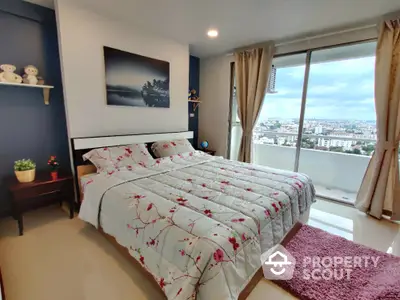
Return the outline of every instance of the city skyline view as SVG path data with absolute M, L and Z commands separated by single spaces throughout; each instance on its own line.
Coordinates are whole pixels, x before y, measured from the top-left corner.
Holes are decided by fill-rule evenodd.
M 300 115 L 306 64 L 306 54 L 302 53 L 274 58 L 273 62 L 276 72 L 272 74 L 272 79 L 264 98 L 259 117 L 253 132 L 253 143 L 258 144 L 263 144 L 296 148 L 298 144 L 302 148 L 324 151 L 371 156 L 376 146 L 377 135 L 374 96 L 375 62 L 375 41 L 353 45 L 312 51 L 310 64 L 305 111 L 303 124 L 300 128 Z M 297 139 L 300 131 L 302 133 L 301 142 Z M 235 119 L 240 122 L 237 113 Z
M 253 139 L 255 143 L 291 147 L 296 147 L 299 129 L 302 131 L 301 147 L 310 149 L 370 156 L 375 149 L 376 141 L 376 122 L 374 98 L 374 79 L 375 57 L 368 49 L 369 43 L 312 52 L 310 66 L 304 120 L 302 128 L 299 127 L 301 104 L 305 72 L 305 53 L 274 59 L 276 71 L 275 76 L 275 85 L 268 88 L 273 92 L 266 94 L 257 124 L 253 132 Z

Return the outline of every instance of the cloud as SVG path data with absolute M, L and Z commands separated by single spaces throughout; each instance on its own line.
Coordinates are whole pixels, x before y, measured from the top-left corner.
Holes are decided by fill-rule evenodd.
M 375 120 L 374 91 L 374 79 L 375 57 L 365 57 L 347 60 L 326 62 L 315 64 L 311 64 L 307 95 L 306 108 L 306 118 L 370 120 Z M 299 118 L 303 86 L 304 74 L 304 66 L 296 66 L 294 67 L 277 68 L 276 85 L 277 94 L 267 94 L 265 98 L 263 107 L 260 114 L 260 121 L 270 118 Z
M 308 94 L 317 95 L 325 95 L 329 93 L 341 92 L 344 89 L 348 87 L 348 83 L 344 82 L 335 82 L 330 85 L 322 85 L 324 84 L 310 86 L 308 89 Z

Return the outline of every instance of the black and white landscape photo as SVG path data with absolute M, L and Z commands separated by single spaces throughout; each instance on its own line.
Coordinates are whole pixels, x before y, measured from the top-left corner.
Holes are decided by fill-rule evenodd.
M 107 47 L 104 47 L 105 69 L 106 79 L 107 101 L 108 105 L 130 106 L 141 107 L 156 107 L 169 108 L 170 104 L 169 85 L 169 62 L 159 60 Z

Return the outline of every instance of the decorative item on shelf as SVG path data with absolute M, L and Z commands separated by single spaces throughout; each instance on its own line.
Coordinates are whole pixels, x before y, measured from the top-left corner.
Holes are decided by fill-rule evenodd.
M 38 80 L 37 76 L 39 72 L 38 73 L 38 69 L 35 66 L 31 65 L 29 65 L 24 68 L 25 75 L 24 73 L 23 78 L 23 83 L 32 85 L 36 85 L 38 84 Z
M 51 170 L 51 177 L 53 181 L 58 179 L 58 175 L 59 163 L 56 158 L 56 156 L 50 156 L 49 160 L 48 161 L 48 165 L 50 166 Z
M 44 85 L 45 83 L 45 81 L 43 77 L 39 76 L 37 76 L 38 81 L 38 85 Z
M 197 95 L 197 91 L 194 89 L 189 89 L 188 97 L 188 101 L 193 103 L 193 111 L 195 111 L 201 102 L 199 97 Z
M 200 147 L 205 150 L 206 149 L 208 148 L 209 144 L 210 143 L 206 140 L 205 140 L 200 143 Z
M 189 89 L 189 99 L 187 100 L 199 100 L 199 97 L 197 95 L 197 91 L 195 89 L 191 89 L 190 91 Z
M 17 68 L 13 65 L 8 64 L 0 65 L 0 85 L 9 86 L 36 88 L 39 88 L 43 90 L 43 97 L 45 105 L 49 105 L 50 91 L 55 86 L 44 85 L 45 81 L 42 77 L 37 76 L 38 72 L 38 69 L 32 65 L 30 65 L 24 68 L 26 74 L 24 74 L 23 79 L 20 75 L 13 73 Z
M 22 83 L 22 77 L 14 72 L 16 69 L 17 68 L 13 65 L 7 64 L 2 64 L 4 65 L 0 65 L 0 70 L 2 71 L 0 74 L 0 82 L 11 83 Z
M 23 160 L 19 160 L 15 161 L 14 166 L 15 175 L 20 183 L 26 183 L 34 181 L 35 179 L 36 164 L 30 159 L 21 159 Z

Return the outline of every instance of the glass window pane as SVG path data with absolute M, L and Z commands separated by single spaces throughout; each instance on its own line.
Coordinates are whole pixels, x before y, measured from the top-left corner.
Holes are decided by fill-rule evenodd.
M 254 163 L 287 170 L 293 170 L 294 168 L 298 130 L 305 70 L 306 52 L 300 54 L 290 55 L 274 58 L 273 65 L 276 70 L 275 79 L 275 85 L 273 89 L 270 88 L 265 96 L 262 108 L 253 133 L 253 161 Z
M 336 47 L 312 52 L 309 78 L 299 165 L 299 171 L 310 175 L 316 185 L 318 194 L 336 195 L 339 200 L 354 202 L 355 198 L 376 143 L 376 120 L 374 100 L 374 79 L 376 42 L 368 42 L 351 45 Z

